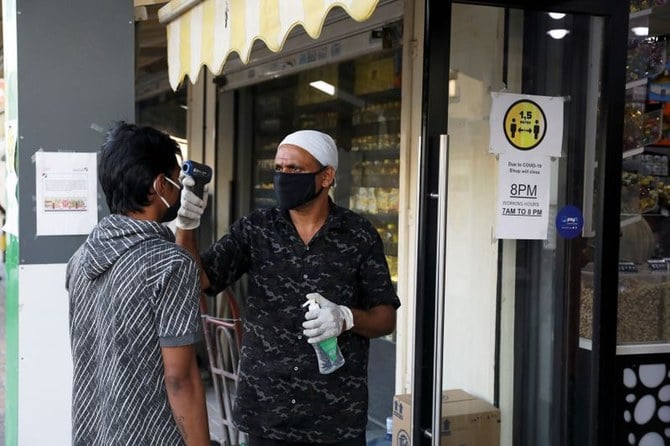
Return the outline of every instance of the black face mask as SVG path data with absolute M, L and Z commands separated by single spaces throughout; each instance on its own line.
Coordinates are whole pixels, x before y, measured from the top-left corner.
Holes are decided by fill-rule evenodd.
M 180 208 L 181 202 L 180 195 L 175 205 L 169 205 L 166 199 L 159 194 L 157 194 L 158 196 L 168 209 L 160 221 L 162 223 L 167 223 L 173 221 L 177 217 L 179 208 Z M 176 184 L 170 180 L 166 176 L 166 180 L 173 186 L 181 190 L 181 187 Z
M 327 167 L 324 167 L 318 171 L 311 173 L 290 173 L 276 172 L 274 175 L 274 188 L 278 203 L 279 209 L 286 210 L 294 209 L 312 200 L 320 194 L 323 188 L 317 193 L 315 185 L 316 176 L 323 171 Z
M 167 223 L 173 221 L 177 216 L 179 208 L 180 208 L 181 200 L 179 200 L 175 205 L 169 206 L 165 214 L 161 220 L 161 223 Z

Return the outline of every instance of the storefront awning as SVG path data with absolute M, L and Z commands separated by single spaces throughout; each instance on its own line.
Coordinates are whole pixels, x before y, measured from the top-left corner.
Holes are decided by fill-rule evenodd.
M 225 62 L 230 53 L 237 52 L 244 64 L 249 61 L 252 46 L 255 40 L 262 40 L 269 49 L 276 52 L 281 49 L 290 31 L 297 25 L 302 25 L 308 35 L 313 38 L 319 38 L 327 13 L 333 8 L 339 6 L 357 21 L 364 21 L 371 16 L 379 0 L 172 0 L 159 10 L 159 21 L 167 26 L 168 40 L 168 67 L 170 84 L 175 90 L 187 75 L 194 84 L 202 66 L 206 65 L 213 74 L 221 73 Z

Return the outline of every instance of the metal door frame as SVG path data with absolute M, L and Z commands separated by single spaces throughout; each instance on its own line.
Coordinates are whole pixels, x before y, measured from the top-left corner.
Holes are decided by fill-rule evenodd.
M 605 445 L 614 444 L 614 417 L 613 390 L 616 378 L 607 374 L 607 364 L 614 364 L 616 353 L 617 281 L 606 281 L 605 276 L 616 277 L 618 253 L 619 225 L 605 223 L 619 221 L 624 102 L 628 15 L 629 2 L 612 2 L 608 0 L 582 0 L 538 2 L 525 0 L 509 1 L 475 1 L 425 0 L 424 43 L 422 109 L 422 137 L 419 194 L 419 228 L 417 270 L 415 335 L 415 357 L 413 375 L 412 433 L 414 444 L 420 445 L 439 444 L 439 435 L 433 437 L 433 388 L 436 370 L 441 373 L 441 352 L 436 352 L 435 328 L 442 324 L 434 318 L 438 309 L 436 294 L 438 240 L 437 233 L 439 187 L 437 170 L 428 167 L 439 165 L 440 140 L 447 134 L 448 90 L 449 59 L 452 2 L 529 10 L 586 14 L 605 17 L 605 41 L 609 42 L 603 55 L 602 102 L 605 112 L 607 156 L 601 156 L 598 183 L 599 190 L 615 191 L 605 199 L 602 193 L 597 204 L 599 218 L 594 223 L 596 234 L 593 316 L 593 342 L 591 354 L 591 413 L 590 444 Z

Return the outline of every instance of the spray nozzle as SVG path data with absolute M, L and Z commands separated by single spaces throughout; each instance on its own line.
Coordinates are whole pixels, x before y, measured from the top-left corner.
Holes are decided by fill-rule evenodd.
M 310 293 L 306 295 L 306 302 L 302 304 L 302 307 L 308 306 L 308 310 L 310 311 L 314 310 L 318 310 L 320 307 L 318 303 L 316 302 L 315 295 L 317 295 L 317 293 Z

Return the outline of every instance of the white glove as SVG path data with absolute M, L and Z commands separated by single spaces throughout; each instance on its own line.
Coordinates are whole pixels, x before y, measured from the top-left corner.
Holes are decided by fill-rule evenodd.
M 318 293 L 311 293 L 307 295 L 308 299 L 312 298 L 320 307 L 311 309 L 305 314 L 306 321 L 302 324 L 304 329 L 303 333 L 308 339 L 309 343 L 314 344 L 339 335 L 342 331 L 351 329 L 353 326 L 353 315 L 351 311 L 348 307 L 342 305 L 338 305 L 330 301 Z
M 203 198 L 198 197 L 191 189 L 195 185 L 195 181 L 191 176 L 185 175 L 181 179 L 183 187 L 181 194 L 181 203 L 177 214 L 176 223 L 176 227 L 183 230 L 191 230 L 199 227 L 201 218 L 206 207 L 208 195 L 206 189 L 203 194 Z

